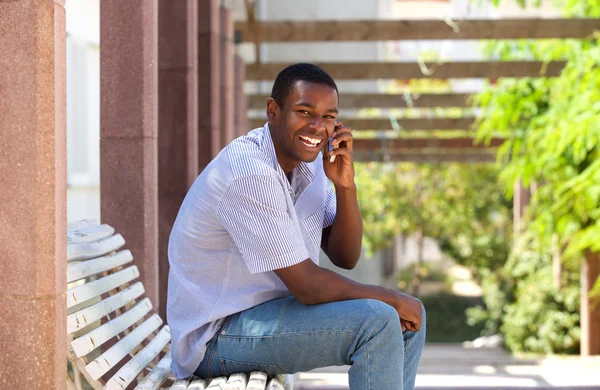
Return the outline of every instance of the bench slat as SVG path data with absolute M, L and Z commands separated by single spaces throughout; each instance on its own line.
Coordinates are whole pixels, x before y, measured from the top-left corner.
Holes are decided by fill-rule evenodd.
M 190 381 L 189 377 L 188 379 L 184 379 L 176 380 L 174 384 L 170 387 L 170 390 L 187 390 L 190 382 Z
M 192 381 L 188 387 L 187 390 L 206 390 L 208 383 L 208 381 L 203 379 L 197 378 L 193 380 Z
M 268 377 L 266 373 L 258 371 L 250 372 L 250 376 L 248 384 L 246 390 L 265 390 L 267 382 Z
M 104 390 L 124 390 L 136 377 L 161 351 L 170 341 L 170 335 L 168 326 L 164 326 L 154 339 L 142 350 L 133 358 L 122 367 L 107 383 Z
M 207 389 L 205 390 L 224 390 L 225 386 L 227 382 L 227 377 L 219 377 L 211 380 Z
M 106 224 L 98 225 L 87 226 L 80 229 L 67 232 L 67 244 L 95 242 L 108 237 L 112 236 L 114 232 L 114 228 Z
M 78 311 L 67 316 L 67 332 L 72 333 L 83 328 L 131 302 L 142 295 L 145 291 L 142 282 L 138 282 L 128 288 L 93 305 Z
M 107 292 L 131 281 L 139 276 L 139 271 L 136 266 L 132 266 L 95 281 L 90 282 L 67 290 L 67 308 L 70 308 L 79 303 L 85 302 L 90 299 Z
M 82 229 L 86 227 L 94 225 L 98 225 L 98 221 L 91 219 L 84 219 L 82 220 L 74 221 L 67 224 L 67 233 L 73 231 Z
M 272 378 L 269 382 L 267 386 L 267 390 L 285 390 L 283 384 L 276 378 Z
M 159 390 L 161 386 L 169 376 L 171 372 L 171 355 L 169 351 L 159 362 L 143 380 L 136 386 L 134 390 Z
M 118 249 L 124 245 L 125 241 L 120 234 L 117 234 L 95 242 L 79 243 L 67 244 L 67 261 L 85 260 L 98 257 L 109 253 Z
M 108 350 L 96 359 L 87 365 L 86 369 L 92 378 L 96 380 L 106 373 L 149 336 L 157 329 L 161 326 L 163 322 L 159 315 L 154 314 Z
M 246 390 L 247 379 L 245 374 L 243 373 L 235 373 L 229 376 L 227 383 L 225 387 L 225 390 Z
M 128 263 L 133 260 L 133 256 L 129 250 L 126 250 L 98 258 L 77 263 L 71 263 L 67 264 L 67 283 L 70 283 L 114 268 Z
M 139 320 L 151 310 L 152 306 L 149 298 L 145 298 L 129 311 L 95 329 L 83 336 L 74 340 L 71 344 L 72 348 L 78 357 L 86 355 L 113 337 L 125 330 Z

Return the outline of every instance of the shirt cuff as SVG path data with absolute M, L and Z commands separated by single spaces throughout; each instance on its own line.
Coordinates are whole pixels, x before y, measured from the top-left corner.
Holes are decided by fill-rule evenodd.
M 254 274 L 271 271 L 295 265 L 309 258 L 306 248 L 302 247 L 295 251 L 274 258 L 258 260 L 253 262 L 247 263 L 248 268 L 251 274 Z

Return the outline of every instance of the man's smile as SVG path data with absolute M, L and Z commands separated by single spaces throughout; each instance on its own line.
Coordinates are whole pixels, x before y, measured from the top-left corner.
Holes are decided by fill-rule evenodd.
M 322 141 L 322 139 L 299 135 L 299 137 L 302 143 L 303 144 L 308 147 L 312 149 L 317 149 L 320 145 Z

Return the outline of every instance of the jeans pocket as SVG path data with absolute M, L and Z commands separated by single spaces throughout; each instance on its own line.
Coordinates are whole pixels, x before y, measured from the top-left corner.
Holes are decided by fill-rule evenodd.
M 221 375 L 226 376 L 236 373 L 249 373 L 253 371 L 261 371 L 266 373 L 271 376 L 286 374 L 278 365 L 272 364 L 266 364 L 243 362 L 238 361 L 224 358 L 220 358 L 220 363 Z

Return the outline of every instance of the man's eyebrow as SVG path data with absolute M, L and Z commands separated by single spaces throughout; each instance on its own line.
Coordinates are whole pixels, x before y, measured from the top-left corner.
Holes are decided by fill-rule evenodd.
M 314 108 L 316 107 L 311 104 L 306 102 L 297 102 L 299 103 L 295 103 L 294 105 L 299 106 L 304 106 L 315 109 Z
M 305 102 L 299 102 L 294 104 L 296 106 L 303 106 L 308 107 L 314 109 L 315 107 L 315 106 L 309 103 Z M 326 110 L 327 112 L 338 113 L 339 113 L 339 110 L 336 108 L 331 108 Z

